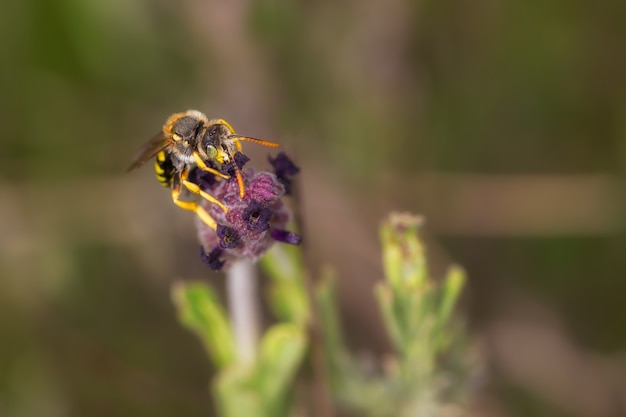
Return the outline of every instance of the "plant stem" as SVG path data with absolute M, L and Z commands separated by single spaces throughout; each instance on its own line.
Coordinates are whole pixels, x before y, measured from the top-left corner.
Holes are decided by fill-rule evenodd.
M 237 347 L 237 357 L 239 362 L 246 365 L 250 365 L 254 362 L 257 348 L 259 327 L 258 318 L 257 283 L 258 281 L 255 267 L 252 262 L 246 259 L 240 259 L 234 263 L 227 272 L 227 292 L 231 323 Z
M 305 286 L 311 308 L 311 317 L 309 325 L 309 334 L 311 338 L 310 344 L 314 383 L 314 394 L 313 415 L 317 417 L 335 417 L 336 414 L 330 389 L 330 378 L 327 366 L 327 359 L 324 349 L 324 344 L 323 335 L 321 327 L 319 307 L 316 296 L 316 284 L 314 276 L 314 263 L 305 241 L 300 245 L 302 250 L 304 267 L 304 276 Z M 294 213 L 295 222 L 298 226 L 298 230 L 305 236 L 307 235 L 305 228 L 303 194 L 295 192 L 294 194 L 296 209 Z

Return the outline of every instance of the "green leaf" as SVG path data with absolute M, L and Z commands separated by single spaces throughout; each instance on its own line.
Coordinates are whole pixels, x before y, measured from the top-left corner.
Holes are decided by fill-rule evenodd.
M 337 310 L 337 302 L 334 285 L 335 279 L 334 272 L 327 268 L 323 273 L 315 289 L 315 295 L 319 311 L 319 319 L 327 362 L 330 369 L 330 376 L 334 378 L 331 382 L 335 387 L 339 383 L 336 377 L 345 370 L 348 355 L 341 329 L 339 314 Z
M 375 292 L 382 314 L 384 323 L 388 333 L 394 346 L 398 352 L 403 352 L 406 344 L 405 335 L 405 326 L 397 308 L 398 304 L 394 298 L 394 295 L 388 285 L 380 283 L 375 287 Z
M 287 281 L 301 279 L 303 278 L 303 262 L 300 247 L 291 245 L 274 245 L 264 256 L 259 262 L 261 267 L 268 276 L 274 280 Z
M 445 350 L 450 344 L 455 337 L 455 328 L 452 321 L 452 314 L 457 303 L 466 279 L 464 270 L 457 266 L 452 266 L 449 270 L 445 278 L 439 285 L 440 298 L 436 313 L 437 326 L 436 330 L 437 334 L 434 337 L 437 351 Z
M 464 270 L 457 266 L 452 266 L 448 272 L 442 284 L 442 295 L 439 307 L 438 317 L 441 323 L 447 322 L 450 318 L 451 313 L 458 300 L 460 294 L 464 286 L 466 278 Z
M 242 416 L 251 417 L 260 417 L 269 416 L 264 407 L 264 401 L 256 383 L 256 375 L 251 367 L 234 365 L 221 371 L 213 384 L 213 393 L 216 400 L 219 411 L 219 415 L 223 417 L 238 417 Z
M 264 257 L 260 263 L 265 273 L 271 278 L 272 282 L 269 290 L 270 306 L 275 315 L 281 320 L 295 323 L 304 324 L 308 322 L 310 315 L 310 309 L 308 297 L 304 286 L 301 253 L 299 248 L 287 245 L 275 245 Z
M 295 281 L 281 281 L 272 283 L 268 291 L 268 295 L 270 299 L 270 306 L 273 312 L 280 320 L 304 325 L 308 322 L 310 313 L 308 297 L 301 282 Z
M 276 324 L 269 329 L 262 338 L 256 363 L 252 366 L 234 364 L 222 370 L 213 385 L 213 389 L 221 416 L 228 417 L 277 417 L 286 415 L 289 404 L 289 394 L 296 373 L 303 359 L 307 344 L 307 339 L 304 327 L 293 324 Z
M 178 282 L 173 286 L 172 295 L 174 303 L 177 309 L 180 322 L 199 337 L 208 353 L 216 368 L 222 369 L 235 361 L 235 343 L 226 314 L 213 291 L 207 284 L 199 282 L 191 283 Z
M 284 407 L 286 394 L 291 386 L 295 375 L 302 361 L 307 345 L 307 337 L 305 327 L 286 323 L 273 325 L 266 333 L 261 341 L 257 366 L 257 380 L 264 399 L 265 407 L 268 416 L 278 415 L 280 410 Z

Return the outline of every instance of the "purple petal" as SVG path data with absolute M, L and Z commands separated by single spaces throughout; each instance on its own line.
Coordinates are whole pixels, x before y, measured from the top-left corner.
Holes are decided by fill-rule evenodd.
M 240 152 L 237 152 L 233 157 L 235 162 L 239 168 L 239 169 L 243 169 L 244 165 L 251 159 L 244 154 Z
M 233 160 L 223 165 L 220 170 L 223 173 L 233 176 L 235 175 L 235 165 L 236 163 L 239 170 L 243 169 L 244 165 L 251 159 L 239 151 L 233 155 Z
M 239 238 L 237 232 L 233 229 L 229 227 L 219 224 L 216 229 L 216 233 L 220 241 L 220 247 L 224 249 L 229 249 L 236 248 L 239 244 Z
M 286 194 L 288 195 L 291 194 L 291 176 L 295 175 L 300 172 L 300 168 L 295 165 L 291 159 L 289 159 L 285 153 L 281 152 L 275 157 L 277 158 L 268 157 L 269 161 L 273 167 L 276 175 L 279 181 L 284 185 Z
M 213 270 L 217 271 L 221 269 L 224 265 L 225 261 L 219 259 L 223 252 L 222 249 L 218 248 L 213 249 L 210 253 L 206 253 L 203 247 L 200 247 L 200 257 L 201 261 L 207 265 Z
M 272 238 L 277 241 L 294 245 L 299 245 L 303 238 L 299 235 L 285 230 L 279 229 L 273 229 L 270 233 Z
M 280 178 L 284 178 L 295 175 L 300 172 L 300 168 L 295 165 L 285 153 L 281 152 L 273 159 L 270 155 L 268 158 L 275 171 L 275 174 Z
M 247 230 L 262 232 L 269 229 L 269 222 L 272 218 L 273 212 L 271 209 L 263 206 L 255 200 L 252 200 L 242 214 L 242 218 L 246 223 Z
M 215 175 L 209 172 L 204 171 L 198 168 L 194 168 L 189 174 L 188 179 L 189 181 L 198 185 L 202 190 L 206 191 L 213 187 L 217 182 Z

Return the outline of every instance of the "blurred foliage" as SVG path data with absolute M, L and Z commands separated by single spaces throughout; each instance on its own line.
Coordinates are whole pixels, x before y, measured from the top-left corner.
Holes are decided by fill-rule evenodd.
M 490 2 L 432 1 L 297 2 L 292 0 L 261 0 L 250 3 L 131 1 L 27 0 L 0 3 L 0 126 L 0 416 L 206 415 L 207 403 L 202 351 L 177 324 L 167 301 L 171 282 L 177 277 L 196 278 L 206 274 L 196 262 L 196 245 L 189 217 L 178 213 L 147 170 L 133 177 L 120 177 L 136 149 L 157 131 L 169 113 L 195 107 L 239 124 L 265 122 L 265 129 L 302 155 L 303 174 L 321 166 L 333 181 L 325 185 L 340 188 L 367 220 L 379 218 L 375 202 L 390 190 L 373 189 L 382 176 L 410 181 L 414 174 L 426 172 L 561 174 L 614 174 L 620 181 L 626 169 L 626 27 L 623 23 L 626 3 L 619 1 Z M 495 313 L 503 288 L 522 288 L 562 313 L 573 336 L 581 345 L 613 355 L 626 349 L 626 332 L 621 321 L 626 269 L 624 228 L 617 227 L 608 233 L 493 237 L 463 235 L 437 236 L 443 247 L 471 272 L 472 316 L 478 328 Z M 357 253 L 366 245 L 354 239 L 341 247 L 331 235 L 323 242 L 343 257 Z M 372 304 L 359 300 L 342 306 L 355 323 Z M 400 189 L 409 209 L 419 212 L 424 199 L 409 187 Z M 503 396 L 513 410 L 525 410 L 530 394 Z M 306 315 L 284 300 L 281 319 Z M 343 276 L 338 286 L 359 286 L 365 277 Z M 535 415 L 553 415 L 551 408 L 528 406 Z M 498 209 L 486 201 L 481 206 L 488 220 Z M 308 217 L 333 215 L 329 209 L 320 209 Z M 621 184 L 615 201 L 624 201 Z M 348 341 L 364 339 L 353 331 Z
M 150 103 L 159 103 L 158 108 L 167 113 L 173 106 L 178 108 L 196 90 L 199 97 L 207 93 L 197 91 L 202 82 L 195 57 L 203 48 L 185 26 L 184 16 L 166 2 L 95 2 L 34 0 L 29 2 L 16 2 L 6 5 L 7 13 L 3 13 L 3 29 L 16 32 L 4 34 L 0 49 L 5 57 L 9 55 L 11 65 L 3 65 L 0 87 L 5 98 L 2 119 L 4 131 L 0 152 L 3 156 L 1 174 L 3 178 L 24 180 L 30 178 L 51 180 L 79 175 L 92 175 L 118 172 L 121 166 L 117 156 L 137 125 L 146 125 L 146 110 L 154 107 Z M 154 132 L 133 132 L 149 137 L 157 131 L 157 126 Z
M 394 213 L 386 220 L 381 229 L 386 281 L 376 287 L 380 310 L 397 356 L 386 358 L 384 374 L 367 373 L 345 346 L 331 277 L 327 275 L 318 285 L 315 296 L 320 314 L 321 333 L 327 371 L 317 373 L 318 377 L 328 374 L 332 396 L 340 406 L 361 416 L 448 416 L 452 407 L 457 415 L 465 415 L 460 399 L 466 399 L 469 391 L 468 376 L 478 371 L 471 362 L 464 328 L 451 316 L 465 282 L 464 272 L 458 267 L 452 267 L 442 281 L 438 282 L 429 277 L 424 247 L 418 235 L 421 219 L 412 215 Z M 279 416 L 298 415 L 292 410 L 305 408 L 310 399 L 299 398 L 302 404 L 290 405 L 297 385 L 293 380 L 309 345 L 307 330 L 310 306 L 305 291 L 305 271 L 298 248 L 277 245 L 261 261 L 270 278 L 270 304 L 282 321 L 272 325 L 264 334 L 252 365 L 237 357 L 233 332 L 229 320 L 217 297 L 208 285 L 203 283 L 177 283 L 173 289 L 173 297 L 182 323 L 199 337 L 218 372 L 212 384 L 220 416 Z
M 301 256 L 297 248 L 276 246 L 261 262 L 272 278 L 268 293 L 274 312 L 281 321 L 268 328 L 262 337 L 253 364 L 248 363 L 237 355 L 234 337 L 229 318 L 216 295 L 209 285 L 204 283 L 177 283 L 173 289 L 173 297 L 179 313 L 179 320 L 197 335 L 203 343 L 210 359 L 218 372 L 212 383 L 212 390 L 220 416 L 284 416 L 291 415 L 290 399 L 293 395 L 294 377 L 303 360 L 308 344 L 307 328 L 309 316 L 309 308 L 304 286 Z
M 223 416 L 286 416 L 288 410 L 286 398 L 292 383 L 292 379 L 302 360 L 307 342 L 305 323 L 295 324 L 286 323 L 275 324 L 268 329 L 262 338 L 255 361 L 252 365 L 241 361 L 236 354 L 235 343 L 229 320 L 215 295 L 208 285 L 203 283 L 188 284 L 180 283 L 174 287 L 173 294 L 181 322 L 194 332 L 203 342 L 212 361 L 218 372 L 213 387 L 219 414 Z
M 378 373 L 365 370 L 356 358 L 348 352 L 340 328 L 333 286 L 334 277 L 328 274 L 320 285 L 317 292 L 332 383 L 333 393 L 341 404 L 362 416 L 439 416 L 472 414 L 468 409 L 469 377 L 479 371 L 479 362 L 472 362 L 464 327 L 451 315 L 465 282 L 464 272 L 458 267 L 452 267 L 441 281 L 430 278 L 423 245 L 417 233 L 422 219 L 408 214 L 392 213 L 380 228 L 386 281 L 376 287 L 377 299 L 387 332 L 392 342 L 395 355 L 385 357 L 383 363 L 374 365 L 374 369 L 383 369 Z

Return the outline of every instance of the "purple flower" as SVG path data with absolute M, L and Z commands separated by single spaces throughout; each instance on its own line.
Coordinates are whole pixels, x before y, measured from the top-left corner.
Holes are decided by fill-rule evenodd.
M 207 190 L 214 186 L 218 181 L 215 175 L 209 172 L 201 170 L 201 169 L 196 167 L 190 171 L 188 178 L 189 181 L 199 185 L 202 190 Z
M 270 163 L 273 167 L 276 175 L 279 181 L 284 185 L 286 194 L 291 194 L 291 177 L 299 173 L 301 169 L 295 165 L 291 159 L 287 157 L 286 153 L 281 152 L 275 157 L 277 158 L 268 157 Z
M 248 230 L 254 230 L 262 232 L 268 230 L 270 226 L 269 223 L 273 214 L 272 210 L 268 208 L 263 206 L 258 202 L 256 200 L 252 200 L 246 208 L 242 214 L 242 218 L 246 223 Z
M 296 245 L 300 244 L 303 238 L 299 235 L 285 230 L 279 229 L 275 229 L 270 232 L 273 239 L 280 242 Z
M 281 152 L 273 159 L 270 155 L 268 158 L 276 173 L 277 177 L 284 177 L 291 176 L 295 175 L 300 172 L 300 168 L 295 165 L 291 159 L 287 157 L 285 153 Z
M 222 225 L 218 223 L 216 231 L 216 234 L 219 239 L 220 248 L 225 249 L 230 249 L 235 248 L 239 245 L 239 240 L 237 232 L 233 229 L 227 226 Z
M 205 252 L 204 248 L 200 247 L 200 257 L 201 261 L 209 266 L 213 270 L 220 270 L 223 266 L 225 262 L 219 259 L 222 254 L 224 252 L 219 248 L 215 248 L 209 253 Z
M 237 167 L 241 170 L 250 159 L 250 158 L 240 152 L 238 152 L 233 155 L 233 160 L 223 165 L 220 170 L 222 173 L 230 175 L 235 177 L 235 164 L 237 164 Z
M 215 174 L 208 172 L 196 167 L 189 172 L 188 180 L 200 186 L 201 190 L 208 191 L 218 183 L 218 179 Z M 232 177 L 236 175 L 234 167 L 235 162 L 240 170 L 250 159 L 242 153 L 238 152 L 233 156 L 234 160 L 219 167 L 211 161 L 207 161 L 208 166 Z
M 201 205 L 216 222 L 218 226 L 215 230 L 203 222 L 198 217 L 197 224 L 199 239 L 204 249 L 204 253 L 213 254 L 211 266 L 228 267 L 234 260 L 245 257 L 254 260 L 259 258 L 277 241 L 293 244 L 300 244 L 300 235 L 284 231 L 291 217 L 291 212 L 282 200 L 285 194 L 285 187 L 276 174 L 269 172 L 256 172 L 252 169 L 247 169 L 241 172 L 245 187 L 245 196 L 241 199 L 237 179 L 233 177 L 227 180 L 218 180 L 205 190 L 225 205 L 228 210 L 224 211 L 220 207 L 203 199 Z

